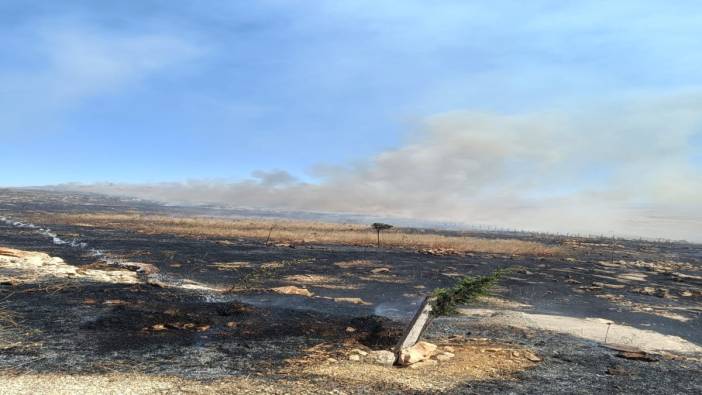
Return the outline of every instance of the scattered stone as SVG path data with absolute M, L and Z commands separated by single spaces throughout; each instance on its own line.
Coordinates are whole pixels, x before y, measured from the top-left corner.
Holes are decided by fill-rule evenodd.
M 633 291 L 644 295 L 656 296 L 662 298 L 668 299 L 673 297 L 668 289 L 663 288 L 645 287 L 640 288 L 634 288 Z
M 437 346 L 431 343 L 423 341 L 419 341 L 414 345 L 401 350 L 399 360 L 399 364 L 407 366 L 430 358 L 436 350 Z
M 199 332 L 204 332 L 210 329 L 210 325 L 199 325 L 201 326 L 197 326 L 196 329 Z
M 610 343 L 603 346 L 604 347 L 618 352 L 617 356 L 626 359 L 646 361 L 650 362 L 657 361 L 652 355 L 636 347 L 630 346 L 629 345 L 615 344 Z
M 145 282 L 149 285 L 151 285 L 160 288 L 167 288 L 168 286 L 169 285 L 165 282 L 160 280 L 160 278 L 156 276 L 148 275 L 147 274 Z
M 532 352 L 528 351 L 525 351 L 524 356 L 526 359 L 532 362 L 541 362 L 542 360 L 543 359 Z
M 163 324 L 155 324 L 151 326 L 151 329 L 154 331 L 162 331 L 166 330 L 166 326 Z
M 336 363 L 338 362 L 337 359 L 333 358 L 329 357 L 331 358 L 327 358 L 327 362 L 332 363 Z
M 376 268 L 371 270 L 372 273 L 375 274 L 388 273 L 390 272 L 390 268 L 384 267 L 380 267 L 382 268 Z
M 238 326 L 237 322 L 233 321 L 230 321 L 226 323 L 226 325 L 228 328 L 232 328 L 232 329 L 237 327 Z
M 449 352 L 445 352 L 436 356 L 436 360 L 444 362 L 447 361 L 455 357 L 455 354 Z
M 447 248 L 429 248 L 427 249 L 422 249 L 418 251 L 420 253 L 437 256 L 459 255 L 458 251 L 453 249 Z
M 351 352 L 357 354 L 361 356 L 367 356 L 368 354 L 367 352 L 357 348 L 355 348 L 351 350 Z
M 277 293 L 281 294 L 290 295 L 297 295 L 301 296 L 310 297 L 314 295 L 307 289 L 294 286 L 283 286 L 281 287 L 271 288 L 270 290 Z
M 448 352 L 452 352 L 451 353 L 455 352 L 455 351 L 454 347 L 450 346 L 444 346 L 443 349 Z
M 352 333 L 356 332 L 356 329 L 352 327 L 348 327 L 344 330 L 348 333 Z
M 421 361 L 410 365 L 410 368 L 414 369 L 418 369 L 438 365 L 438 362 L 435 360 L 429 359 L 427 360 Z
M 635 272 L 631 273 L 626 273 L 618 275 L 616 277 L 621 280 L 634 281 L 638 281 L 642 282 L 647 281 L 647 275 L 643 273 L 640 273 Z
M 352 354 L 349 356 L 349 360 L 353 361 L 357 361 L 356 362 L 361 360 L 361 356 L 357 354 Z
M 653 295 L 656 293 L 656 289 L 653 287 L 644 287 L 642 288 L 634 288 L 633 291 L 641 294 L 648 295 Z
M 702 285 L 702 276 L 689 275 L 681 273 L 676 272 L 672 272 L 671 275 L 674 281 L 692 283 L 700 285 Z
M 655 362 L 658 360 L 651 355 L 643 351 L 630 352 L 626 351 L 622 351 L 617 354 L 617 356 L 623 358 L 633 360 L 643 361 L 650 362 Z
M 625 288 L 625 285 L 623 284 L 614 284 L 599 282 L 593 282 L 593 286 L 594 286 L 605 288 L 616 289 L 621 289 Z
M 89 305 L 93 305 L 97 303 L 97 301 L 95 299 L 91 298 L 86 298 L 83 302 L 84 304 Z
M 127 270 L 134 271 L 138 273 L 147 275 L 159 273 L 159 269 L 155 265 L 146 263 L 134 262 L 118 262 L 113 264 L 113 265 Z
M 378 350 L 376 351 L 372 351 L 368 354 L 368 358 L 366 360 L 372 363 L 388 367 L 390 367 L 395 363 L 396 357 L 394 353 L 390 351 L 384 350 Z
M 283 267 L 284 266 L 281 262 L 275 261 L 271 262 L 263 263 L 261 266 L 261 268 L 266 269 L 278 269 Z
M 666 359 L 671 360 L 683 361 L 687 359 L 686 357 L 669 352 L 665 351 L 659 351 L 659 354 Z
M 333 298 L 334 302 L 339 302 L 356 304 L 363 305 L 370 305 L 371 303 L 366 302 L 361 299 L 362 298 L 344 297 L 340 297 L 336 298 Z

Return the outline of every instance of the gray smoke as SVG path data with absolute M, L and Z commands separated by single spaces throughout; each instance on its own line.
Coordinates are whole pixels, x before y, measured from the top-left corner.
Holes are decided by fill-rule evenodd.
M 586 110 L 566 112 L 546 112 L 510 115 L 458 111 L 436 115 L 425 120 L 416 133 L 398 148 L 379 153 L 364 163 L 342 167 L 319 166 L 314 172 L 317 182 L 303 182 L 283 170 L 255 172 L 251 179 L 238 182 L 196 181 L 144 185 L 118 184 L 71 185 L 66 188 L 138 197 L 177 203 L 203 203 L 247 207 L 375 214 L 549 231 L 631 235 L 702 241 L 702 168 L 692 157 L 699 154 L 702 125 L 702 95 L 678 94 L 660 98 L 613 103 Z

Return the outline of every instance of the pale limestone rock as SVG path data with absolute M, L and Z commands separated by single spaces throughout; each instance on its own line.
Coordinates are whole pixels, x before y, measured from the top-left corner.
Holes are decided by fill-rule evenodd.
M 270 290 L 277 293 L 281 294 L 290 295 L 297 295 L 301 296 L 310 297 L 314 295 L 307 289 L 294 286 L 283 286 L 281 287 L 271 288 Z
M 392 366 L 395 363 L 396 357 L 394 353 L 390 351 L 384 350 L 377 351 L 371 351 L 368 355 L 367 361 L 380 365 L 388 367 Z
M 436 360 L 444 362 L 447 361 L 455 357 L 455 354 L 448 352 L 446 352 L 436 356 Z
M 399 361 L 400 364 L 405 366 L 413 364 L 430 358 L 436 350 L 437 346 L 433 344 L 424 341 L 420 341 L 414 345 L 401 350 Z

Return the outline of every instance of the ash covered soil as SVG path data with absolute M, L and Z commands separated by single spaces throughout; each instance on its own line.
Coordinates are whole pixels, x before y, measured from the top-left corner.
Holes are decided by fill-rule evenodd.
M 0 380 L 7 383 L 0 393 L 62 392 L 84 392 L 321 393 L 408 392 L 503 393 L 702 393 L 700 350 L 702 343 L 702 246 L 696 244 L 471 232 L 475 237 L 519 238 L 562 247 L 563 253 L 547 256 L 474 253 L 429 254 L 410 249 L 339 245 L 272 245 L 256 239 L 187 237 L 168 234 L 146 234 L 117 227 L 36 222 L 45 213 L 137 212 L 147 214 L 240 216 L 252 213 L 219 209 L 174 207 L 95 195 L 26 190 L 0 190 L 0 248 L 45 253 L 77 268 L 77 275 L 55 276 L 32 280 L 25 271 L 0 267 Z M 515 268 L 501 283 L 494 296 L 462 310 L 463 316 L 435 319 L 424 336 L 429 342 L 454 349 L 455 358 L 418 369 L 377 366 L 364 361 L 349 361 L 354 349 L 367 353 L 393 347 L 423 297 L 436 288 L 450 286 L 462 275 L 486 274 L 506 266 Z M 159 273 L 139 274 L 134 281 L 113 282 L 80 277 L 88 270 L 117 271 L 106 259 L 153 264 Z M 624 358 L 612 343 L 646 351 L 644 358 Z M 290 286 L 309 291 L 304 296 L 270 292 L 274 288 Z M 57 244 L 41 227 L 67 243 Z M 11 255 L 6 262 L 26 258 Z

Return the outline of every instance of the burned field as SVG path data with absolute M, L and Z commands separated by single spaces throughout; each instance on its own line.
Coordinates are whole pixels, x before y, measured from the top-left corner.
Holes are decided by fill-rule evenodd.
M 335 239 L 329 235 L 337 228 L 321 228 L 326 237 L 278 232 L 267 222 L 249 236 L 222 217 L 241 212 L 173 207 L 98 196 L 36 191 L 0 190 L 0 288 L 0 376 L 16 392 L 58 382 L 66 389 L 94 388 L 116 392 L 238 392 L 317 393 L 321 391 L 360 392 L 459 392 L 573 393 L 616 392 L 699 393 L 702 344 L 702 246 L 690 244 L 642 241 L 480 234 L 412 238 L 412 230 L 384 236 L 395 243 L 378 248 L 356 233 Z M 461 316 L 435 318 L 424 337 L 454 356 L 416 367 L 387 367 L 372 361 L 373 351 L 388 350 L 396 344 L 419 302 L 436 288 L 450 286 L 463 275 L 477 275 L 512 267 L 493 296 L 461 309 Z M 347 229 L 363 232 L 359 225 L 345 225 Z

